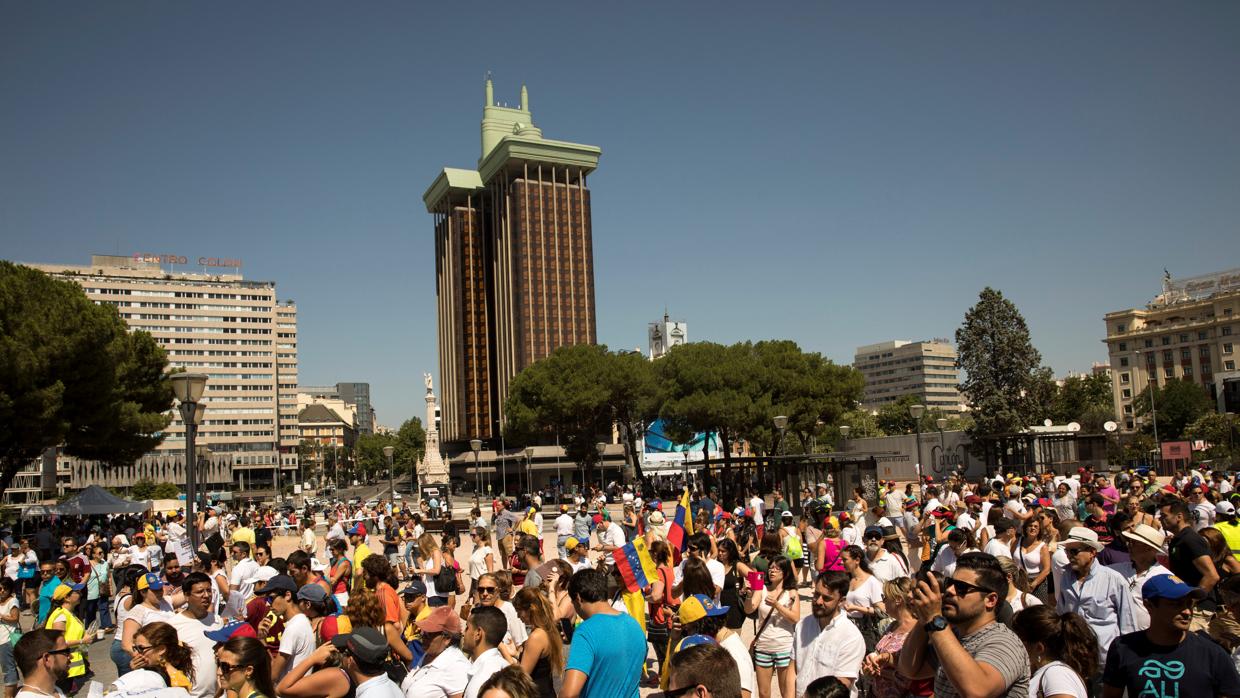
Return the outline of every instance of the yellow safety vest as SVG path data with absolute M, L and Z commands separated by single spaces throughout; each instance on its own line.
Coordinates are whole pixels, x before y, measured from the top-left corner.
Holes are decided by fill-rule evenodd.
M 62 616 L 65 621 L 65 627 L 64 636 L 67 642 L 71 644 L 84 638 L 85 627 L 81 620 L 62 607 L 52 611 L 47 620 L 45 627 L 52 630 L 57 622 Z M 75 649 L 71 652 L 68 673 L 69 678 L 85 675 L 86 671 L 85 660 L 79 645 L 79 649 Z
M 1214 527 L 1222 533 L 1229 548 L 1232 554 L 1240 560 L 1240 524 L 1234 523 L 1219 523 Z

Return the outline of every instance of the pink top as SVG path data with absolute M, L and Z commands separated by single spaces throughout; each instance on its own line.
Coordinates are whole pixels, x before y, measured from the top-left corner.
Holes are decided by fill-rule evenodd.
M 823 559 L 819 561 L 819 570 L 830 570 L 843 571 L 842 556 L 841 551 L 848 545 L 842 538 L 823 538 Z

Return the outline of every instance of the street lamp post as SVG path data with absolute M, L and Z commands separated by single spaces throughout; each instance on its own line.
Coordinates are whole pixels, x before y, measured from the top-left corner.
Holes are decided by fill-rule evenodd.
M 395 491 L 394 486 L 393 455 L 394 451 L 394 446 L 386 446 L 382 449 L 387 462 L 389 473 L 389 501 L 394 504 L 395 500 L 394 495 Z
M 532 459 L 535 451 L 534 447 L 530 446 L 525 448 L 527 480 L 527 487 L 531 493 L 533 492 L 532 483 Z
M 921 404 L 915 404 L 908 407 L 910 416 L 914 419 L 917 457 L 916 466 L 916 473 L 918 485 L 918 492 L 920 493 L 923 486 L 920 443 L 920 420 L 925 413 L 926 407 Z
M 607 444 L 604 442 L 596 442 L 596 448 L 599 458 L 600 482 L 600 490 L 605 489 L 605 472 L 603 462 L 605 452 Z
M 846 452 L 847 450 L 847 442 L 851 429 L 851 427 L 847 425 L 843 425 L 838 428 L 839 432 L 843 440 L 843 446 L 842 450 Z
M 773 424 L 779 433 L 779 437 L 773 455 L 778 456 L 782 451 L 782 447 L 787 426 L 788 420 L 787 416 L 782 415 L 773 416 Z
M 1147 386 L 1150 392 L 1149 400 L 1150 404 L 1153 433 L 1156 445 L 1155 451 L 1157 455 L 1155 459 L 1156 465 L 1161 457 L 1161 449 L 1159 440 L 1156 409 L 1155 402 L 1155 395 L 1157 384 L 1156 380 L 1151 380 L 1149 375 L 1147 375 Z M 1135 378 L 1138 373 L 1140 358 L 1143 352 L 1139 350 L 1134 350 L 1134 365 L 1132 366 L 1133 384 L 1134 391 L 1136 387 L 1136 382 Z M 1134 429 L 1135 427 L 1135 415 L 1134 417 Z
M 475 468 L 475 497 L 481 497 L 481 481 L 479 465 L 479 455 L 482 444 L 480 439 L 472 439 L 470 442 L 470 447 L 474 454 Z
M 171 377 L 174 394 L 179 403 L 179 410 L 185 430 L 186 504 L 186 519 L 191 546 L 194 551 L 198 549 L 199 539 L 195 509 L 197 493 L 197 452 L 195 446 L 197 428 L 202 423 L 206 405 L 201 400 L 208 378 L 206 374 L 196 373 L 178 373 Z
M 942 417 L 935 419 L 935 424 L 940 435 L 940 458 L 946 460 L 945 439 L 944 431 L 947 424 L 947 419 Z

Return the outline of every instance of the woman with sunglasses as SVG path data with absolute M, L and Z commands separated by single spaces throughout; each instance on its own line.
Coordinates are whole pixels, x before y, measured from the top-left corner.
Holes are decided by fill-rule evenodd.
M 216 652 L 216 667 L 217 681 L 220 688 L 224 689 L 228 698 L 275 698 L 277 694 L 272 683 L 269 656 L 261 641 L 250 637 L 232 637 Z
M 135 669 L 147 669 L 156 671 L 166 676 L 168 688 L 184 688 L 187 692 L 192 689 L 195 672 L 192 650 L 181 642 L 176 629 L 164 622 L 156 621 L 145 624 L 135 635 L 133 641 L 134 657 L 130 666 Z
M 483 526 L 474 526 L 470 534 L 473 547 L 468 564 L 468 573 L 470 580 L 470 594 L 472 603 L 477 604 L 476 588 L 480 578 L 485 574 L 495 572 L 495 557 L 490 543 L 490 539 L 487 529 Z
M 795 625 L 800 616 L 800 597 L 798 593 L 795 565 L 788 558 L 781 557 L 774 560 L 767 570 L 766 580 L 761 589 L 752 590 L 746 601 L 744 611 L 755 616 L 755 636 L 753 650 L 758 698 L 770 698 L 772 677 L 776 676 L 782 698 L 792 698 L 795 692 L 795 670 L 791 668 Z M 750 585 L 758 582 L 757 578 L 750 580 Z
M 165 599 L 163 594 L 164 584 L 157 573 L 148 572 L 136 577 L 133 584 L 133 595 L 132 604 L 125 617 L 122 634 L 122 649 L 132 656 L 134 652 L 134 640 L 140 628 L 144 627 L 153 614 L 157 618 L 159 613 L 170 613 L 172 608 L 169 602 Z

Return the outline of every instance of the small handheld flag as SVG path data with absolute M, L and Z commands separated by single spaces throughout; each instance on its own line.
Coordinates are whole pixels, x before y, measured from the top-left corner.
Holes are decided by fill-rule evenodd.
M 689 499 L 690 495 L 689 489 L 685 488 L 676 508 L 675 516 L 669 526 L 667 541 L 675 551 L 681 552 L 685 550 L 689 536 L 693 535 L 693 521 L 691 507 Z
M 635 538 L 633 541 L 612 553 L 614 560 L 628 591 L 634 592 L 647 588 L 657 575 L 657 569 L 643 538 Z

